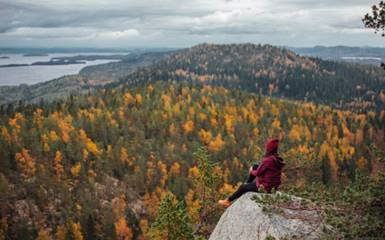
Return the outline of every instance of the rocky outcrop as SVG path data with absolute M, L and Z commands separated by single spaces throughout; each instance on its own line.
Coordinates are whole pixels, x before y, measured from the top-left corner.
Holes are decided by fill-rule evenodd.
M 233 203 L 225 212 L 220 219 L 209 239 L 210 240 L 254 240 L 277 239 L 320 239 L 325 232 L 332 229 L 323 223 L 323 219 L 319 209 L 315 206 L 310 205 L 308 201 L 281 193 L 271 194 L 251 193 L 247 193 Z

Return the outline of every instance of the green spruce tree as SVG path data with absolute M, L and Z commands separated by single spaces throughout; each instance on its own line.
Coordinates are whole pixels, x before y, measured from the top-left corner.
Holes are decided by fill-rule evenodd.
M 175 196 L 171 193 L 168 193 L 163 199 L 158 210 L 157 218 L 156 218 L 155 222 L 151 225 L 150 232 L 151 239 L 156 240 L 187 240 L 194 239 L 192 229 L 189 224 L 189 219 L 183 202 L 177 200 Z
M 215 173 L 214 168 L 216 167 L 216 163 L 210 160 L 210 156 L 206 147 L 200 147 L 194 154 L 195 159 L 197 166 L 199 170 L 199 174 L 193 179 L 192 179 L 196 196 L 200 201 L 199 217 L 200 221 L 195 228 L 195 233 L 205 236 L 208 235 L 207 229 L 218 221 L 221 212 L 218 206 L 217 202 L 220 197 L 220 195 L 217 190 L 222 182 L 223 182 L 221 176 L 217 173 Z

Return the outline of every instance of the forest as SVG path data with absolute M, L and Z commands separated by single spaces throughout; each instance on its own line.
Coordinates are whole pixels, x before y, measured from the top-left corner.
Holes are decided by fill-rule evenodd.
M 385 208 L 384 184 L 385 114 L 385 84 L 379 68 L 338 63 L 300 57 L 286 50 L 265 45 L 200 45 L 171 55 L 157 64 L 137 71 L 116 83 L 87 94 L 73 95 L 66 99 L 52 103 L 2 105 L 0 117 L 0 239 L 207 239 L 223 211 L 215 202 L 233 191 L 243 181 L 249 166 L 261 160 L 265 140 L 275 136 L 281 139 L 280 154 L 286 161 L 282 190 L 318 201 L 331 225 L 339 229 L 339 236 L 324 236 L 328 239 L 363 237 L 384 237 L 384 216 L 380 214 Z M 361 95 L 355 84 L 361 84 L 363 91 L 370 95 Z
M 355 111 L 378 110 L 384 109 L 385 97 L 385 80 L 383 76 L 383 70 L 379 67 L 342 62 L 322 60 L 318 58 L 304 57 L 284 48 L 280 48 L 269 45 L 245 44 L 229 44 L 225 45 L 215 44 L 200 44 L 168 56 L 152 66 L 141 69 L 123 78 L 120 83 L 111 83 L 115 86 L 124 83 L 131 84 L 149 82 L 156 80 L 173 81 L 186 81 L 217 85 L 271 96 L 308 101 L 329 105 L 336 108 L 342 108 Z

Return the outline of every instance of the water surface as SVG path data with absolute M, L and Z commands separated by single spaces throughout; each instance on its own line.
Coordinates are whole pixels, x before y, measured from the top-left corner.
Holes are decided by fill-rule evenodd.
M 33 66 L 11 67 L 6 67 L 0 68 L 0 86 L 8 85 L 31 84 L 47 81 L 67 75 L 78 74 L 80 70 L 86 66 L 101 64 L 117 61 L 119 60 L 95 60 L 93 61 L 84 61 L 87 63 L 81 64 L 57 65 L 37 65 Z M 0 56 L 8 56 L 8 59 L 0 59 L 0 65 L 15 64 L 31 64 L 40 61 L 48 61 L 52 58 L 59 57 L 67 57 L 79 55 L 107 55 L 128 54 L 126 53 L 61 53 L 56 53 L 54 54 L 49 54 L 46 56 L 23 56 L 23 54 L 0 54 Z

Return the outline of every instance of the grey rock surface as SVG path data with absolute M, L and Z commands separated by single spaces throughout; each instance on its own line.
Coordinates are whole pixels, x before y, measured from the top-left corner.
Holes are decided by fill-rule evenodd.
M 263 204 L 259 203 L 253 200 L 256 196 L 262 197 L 267 194 L 255 193 L 246 193 L 229 207 L 226 210 L 220 219 L 210 237 L 209 240 L 263 240 L 269 236 L 279 239 L 320 239 L 325 229 L 331 229 L 325 225 L 319 211 L 309 208 L 300 207 L 301 198 L 289 196 L 291 200 L 294 204 L 287 208 L 281 207 L 279 212 L 275 212 L 263 211 Z M 278 192 L 277 194 L 284 194 Z

